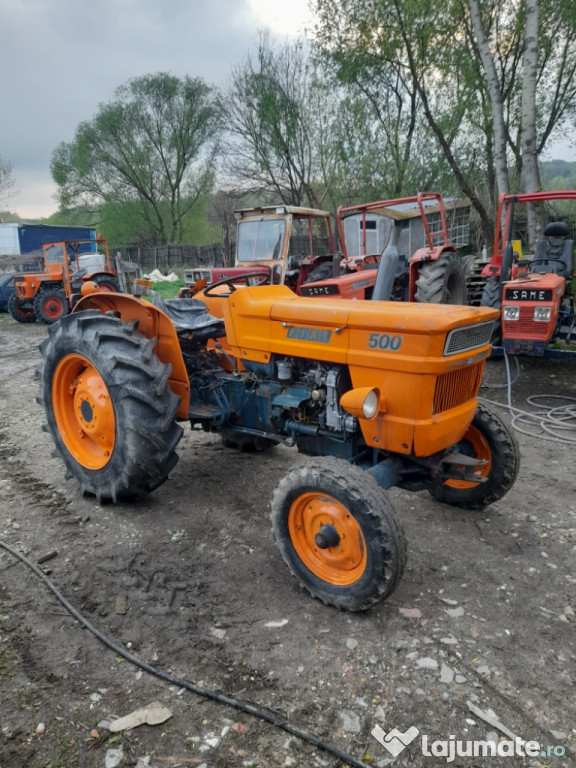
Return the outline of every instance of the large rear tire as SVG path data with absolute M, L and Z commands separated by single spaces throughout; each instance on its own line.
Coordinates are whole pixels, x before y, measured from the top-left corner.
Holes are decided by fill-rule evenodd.
M 98 285 L 101 292 L 120 292 L 120 286 L 118 280 L 114 276 L 107 274 L 97 274 L 89 278 Z
M 69 304 L 64 290 L 41 290 L 34 299 L 34 313 L 37 320 L 46 324 L 51 324 L 65 315 L 69 314 L 70 310 Z
M 34 322 L 36 319 L 35 313 L 31 302 L 22 302 L 19 298 L 16 293 L 12 293 L 8 299 L 7 306 L 8 311 L 15 321 L 22 323 L 27 323 Z
M 67 478 L 76 477 L 82 493 L 95 495 L 99 502 L 137 499 L 152 491 L 165 481 L 178 460 L 175 448 L 183 432 L 174 419 L 180 401 L 167 384 L 171 367 L 161 362 L 153 352 L 154 342 L 138 333 L 135 323 L 124 323 L 118 318 L 91 310 L 67 316 L 49 328 L 49 335 L 39 346 L 44 360 L 39 370 L 41 388 L 37 400 L 44 407 L 47 419 L 44 429 L 51 434 L 56 446 L 56 454 L 62 458 L 67 468 Z
M 406 547 L 402 530 L 385 492 L 362 470 L 341 460 L 326 457 L 296 469 L 283 478 L 273 494 L 271 518 L 274 537 L 285 563 L 303 588 L 326 604 L 352 611 L 366 610 L 386 599 L 395 589 L 402 578 L 406 561 Z
M 467 293 L 465 272 L 459 256 L 453 252 L 442 253 L 439 259 L 422 263 L 420 267 L 416 284 L 415 301 L 422 303 L 436 303 L 456 305 L 467 305 Z
M 440 501 L 466 509 L 481 509 L 505 496 L 515 482 L 519 470 L 520 458 L 519 447 L 515 438 L 507 425 L 493 409 L 483 403 L 479 403 L 472 424 L 458 445 L 461 454 L 488 461 L 486 465 L 479 470 L 481 477 L 485 478 L 485 482 L 477 483 L 464 481 L 435 479 L 430 491 L 431 495 Z

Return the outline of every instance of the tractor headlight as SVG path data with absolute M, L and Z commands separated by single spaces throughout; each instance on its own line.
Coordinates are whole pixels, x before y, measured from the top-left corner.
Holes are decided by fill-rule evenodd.
M 534 309 L 534 313 L 533 317 L 534 321 L 539 322 L 549 322 L 551 317 L 551 307 L 541 306 L 536 306 Z
M 342 395 L 340 402 L 341 407 L 346 411 L 357 418 L 372 419 L 378 414 L 381 405 L 380 400 L 380 393 L 377 388 L 367 387 L 363 387 L 350 390 Z
M 517 306 L 504 306 L 503 311 L 503 319 L 506 321 L 515 321 L 519 320 L 520 312 L 520 308 Z
M 363 403 L 362 409 L 365 419 L 371 419 L 376 415 L 378 411 L 379 398 L 378 394 L 376 390 L 372 389 L 366 396 Z

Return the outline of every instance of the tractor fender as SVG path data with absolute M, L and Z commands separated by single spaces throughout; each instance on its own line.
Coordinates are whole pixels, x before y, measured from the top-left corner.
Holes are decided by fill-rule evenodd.
M 138 332 L 147 338 L 156 340 L 154 351 L 156 355 L 163 363 L 171 365 L 169 384 L 172 391 L 181 398 L 176 418 L 187 419 L 189 410 L 190 392 L 189 379 L 184 362 L 177 333 L 171 319 L 160 309 L 149 302 L 127 294 L 95 292 L 86 294 L 74 305 L 73 313 L 97 309 L 103 314 L 110 312 L 117 313 L 124 323 L 136 322 Z

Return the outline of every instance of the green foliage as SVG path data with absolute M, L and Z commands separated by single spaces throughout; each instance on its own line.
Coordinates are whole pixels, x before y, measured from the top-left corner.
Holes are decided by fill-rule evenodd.
M 221 98 L 229 138 L 225 144 L 227 173 L 232 177 L 235 187 L 258 196 L 260 204 L 269 201 L 320 208 L 334 180 L 334 172 L 338 159 L 340 132 L 338 117 L 338 102 L 320 71 L 309 57 L 306 47 L 301 40 L 275 47 L 268 34 L 262 33 L 259 39 L 256 55 L 247 57 L 243 64 L 233 70 L 231 82 Z
M 541 175 L 543 187 L 546 189 L 559 190 L 576 189 L 576 162 L 568 162 L 563 160 L 555 159 L 541 164 Z
M 185 283 L 183 279 L 180 280 L 172 282 L 168 281 L 155 283 L 152 286 L 152 290 L 159 294 L 162 298 L 166 299 L 178 297 L 179 289 L 185 287 Z
M 19 223 L 23 220 L 21 218 L 18 214 L 8 211 L 4 211 L 0 210 L 0 221 L 4 223 Z
M 213 179 L 213 162 L 219 125 L 219 114 L 210 89 L 200 78 L 177 78 L 164 72 L 133 79 L 116 90 L 113 101 L 101 105 L 93 120 L 79 123 L 73 142 L 60 144 L 54 151 L 51 164 L 52 175 L 59 188 L 60 205 L 64 209 L 83 203 L 100 210 L 103 223 L 110 220 L 110 210 L 123 209 L 120 217 L 113 216 L 114 236 L 139 231 L 139 241 L 157 244 L 182 242 L 186 217 L 211 187 Z

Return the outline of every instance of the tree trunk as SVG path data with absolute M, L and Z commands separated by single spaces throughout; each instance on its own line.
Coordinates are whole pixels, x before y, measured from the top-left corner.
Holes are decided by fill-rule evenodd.
M 522 133 L 522 175 L 523 191 L 528 192 L 536 192 L 540 190 L 540 179 L 538 163 L 536 123 L 536 93 L 539 37 L 538 33 L 539 15 L 539 0 L 525 0 L 525 38 L 522 77 L 521 129 Z M 540 238 L 545 225 L 544 216 L 544 211 L 529 204 L 528 209 L 528 237 L 529 243 L 532 248 Z
M 499 195 L 509 192 L 509 184 L 507 154 L 507 145 L 502 94 L 494 60 L 482 19 L 482 13 L 479 0 L 468 0 L 472 25 L 486 79 L 486 83 L 491 106 L 494 141 L 494 156 L 496 181 Z

